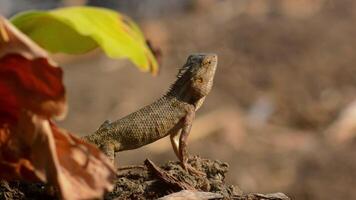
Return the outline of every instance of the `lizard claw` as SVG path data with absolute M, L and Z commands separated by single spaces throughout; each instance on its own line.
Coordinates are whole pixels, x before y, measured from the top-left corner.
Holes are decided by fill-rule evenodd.
M 186 170 L 189 174 L 197 176 L 201 176 L 206 177 L 206 174 L 203 172 L 196 169 L 192 166 L 189 164 L 183 164 L 182 166 L 184 170 Z

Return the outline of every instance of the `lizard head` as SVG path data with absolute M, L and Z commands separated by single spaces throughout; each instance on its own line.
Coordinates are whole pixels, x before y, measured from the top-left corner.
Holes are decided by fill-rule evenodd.
M 217 54 L 194 54 L 189 56 L 185 64 L 179 71 L 177 77 L 177 81 L 172 85 L 171 91 L 180 98 L 191 103 L 195 103 L 201 99 L 208 95 L 211 90 L 213 83 L 214 75 L 216 70 L 217 64 Z
M 187 60 L 186 64 L 188 68 L 186 73 L 189 73 L 191 77 L 187 84 L 190 85 L 190 86 L 192 94 L 198 98 L 201 98 L 207 96 L 211 90 L 213 83 L 214 75 L 216 70 L 217 64 L 217 55 L 215 54 L 193 54 L 195 55 L 190 55 Z

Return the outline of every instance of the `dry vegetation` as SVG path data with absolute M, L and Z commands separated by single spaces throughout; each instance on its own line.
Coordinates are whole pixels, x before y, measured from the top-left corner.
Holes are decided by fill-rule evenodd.
M 356 76 L 355 37 L 356 3 L 351 0 L 335 0 L 293 1 L 274 0 L 262 1 L 239 1 L 197 1 L 197 5 L 187 11 L 157 18 L 140 19 L 141 25 L 154 43 L 162 48 L 163 56 L 163 63 L 160 76 L 154 79 L 146 74 L 138 74 L 136 70 L 128 67 L 112 67 L 131 65 L 127 63 L 109 61 L 97 54 L 91 55 L 82 60 L 64 60 L 71 113 L 62 125 L 72 130 L 86 134 L 94 131 L 103 120 L 118 118 L 152 101 L 163 93 L 174 79 L 173 75 L 184 60 L 187 54 L 194 52 L 216 52 L 219 56 L 219 67 L 213 91 L 207 100 L 202 111 L 198 112 L 188 151 L 206 158 L 222 160 L 230 165 L 227 182 L 238 186 L 245 192 L 270 193 L 280 191 L 295 199 L 317 200 L 340 199 L 355 199 L 356 171 L 355 148 L 355 117 L 351 114 L 347 115 L 351 123 L 339 123 L 340 116 L 356 96 Z M 175 159 L 167 139 L 138 150 L 118 154 L 118 165 L 142 163 L 146 156 L 158 163 Z

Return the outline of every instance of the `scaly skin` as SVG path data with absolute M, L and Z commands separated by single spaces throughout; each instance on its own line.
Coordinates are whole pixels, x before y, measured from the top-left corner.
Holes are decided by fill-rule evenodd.
M 123 118 L 111 123 L 107 121 L 103 123 L 95 133 L 85 137 L 86 140 L 95 144 L 107 155 L 113 160 L 116 152 L 139 148 L 140 147 L 156 141 L 169 135 L 171 140 L 172 146 L 175 153 L 181 162 L 183 168 L 187 169 L 188 154 L 186 150 L 187 140 L 192 124 L 196 112 L 202 104 L 212 88 L 214 75 L 217 65 L 217 55 L 213 54 L 194 54 L 189 56 L 185 65 L 180 70 L 176 81 L 165 95 L 153 103 Z

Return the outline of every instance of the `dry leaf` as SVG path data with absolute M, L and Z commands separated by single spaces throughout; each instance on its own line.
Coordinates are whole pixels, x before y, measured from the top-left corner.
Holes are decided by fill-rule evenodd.
M 159 200 L 201 200 L 218 199 L 223 199 L 223 196 L 220 194 L 210 192 L 206 192 L 187 190 L 183 190 L 181 191 L 167 195 L 158 199 Z
M 13 53 L 22 55 L 28 59 L 38 58 L 41 57 L 46 58 L 51 61 L 48 56 L 48 53 L 37 45 L 31 40 L 26 36 L 23 34 L 18 30 L 4 18 L 0 15 L 0 57 L 2 57 L 7 54 Z M 51 64 L 55 65 L 54 62 Z
M 59 161 L 61 164 L 62 169 L 61 170 L 64 177 L 63 181 L 64 188 L 64 192 L 73 197 L 73 199 L 80 199 L 84 197 L 84 195 L 88 197 L 102 197 L 103 193 L 112 189 L 112 182 L 115 177 L 115 171 L 113 168 L 112 164 L 103 153 L 102 153 L 93 145 L 85 142 L 69 133 L 66 132 L 51 124 L 52 129 L 54 136 Z
M 86 199 L 101 198 L 104 192 L 112 189 L 112 182 L 115 172 L 109 160 L 94 146 L 84 142 L 67 132 L 58 128 L 51 120 L 51 118 L 65 115 L 67 106 L 64 87 L 62 81 L 62 70 L 54 65 L 47 55 L 47 53 L 18 31 L 0 15 L 0 172 L 0 179 L 38 181 L 48 182 L 58 188 L 60 196 L 64 199 Z

